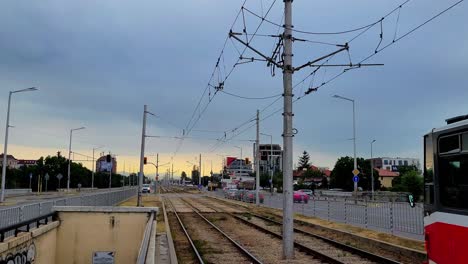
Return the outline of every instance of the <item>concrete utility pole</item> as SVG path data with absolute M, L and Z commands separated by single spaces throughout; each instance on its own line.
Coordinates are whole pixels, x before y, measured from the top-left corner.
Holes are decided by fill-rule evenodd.
M 96 150 L 102 147 L 102 146 L 94 148 L 92 150 L 92 161 L 93 159 L 92 163 L 93 161 L 92 172 L 92 183 L 91 188 L 94 188 L 94 182 L 95 166 L 95 150 Z
M 260 173 L 260 149 L 259 144 L 260 140 L 259 139 L 260 135 L 259 118 L 259 110 L 257 110 L 256 123 L 256 151 L 255 156 L 256 166 L 255 171 L 256 169 L 256 186 L 255 190 L 256 200 L 256 205 L 259 205 L 259 201 L 260 201 L 259 197 Z
M 371 141 L 371 187 L 372 199 L 374 196 L 374 176 L 373 159 L 373 143 L 377 141 L 374 139 L 375 140 Z
M 293 138 L 292 123 L 293 119 L 292 104 L 292 77 L 293 73 L 292 58 L 293 54 L 292 45 L 292 4 L 293 0 L 284 0 L 285 7 L 284 12 L 284 31 L 283 35 L 284 47 L 283 55 L 284 61 L 283 70 L 284 102 L 283 125 L 283 144 L 284 148 L 283 171 L 283 192 L 284 196 L 283 201 L 283 223 L 282 227 L 283 241 L 283 259 L 294 259 L 294 243 L 293 220 L 293 179 L 292 175 L 293 169 Z
M 272 194 L 273 190 L 273 180 L 272 182 L 273 174 L 273 149 L 272 140 L 273 136 L 268 134 L 263 133 L 259 133 L 262 135 L 271 137 L 270 138 L 270 154 L 268 159 L 268 163 L 270 178 L 270 191 Z
M 141 146 L 140 159 L 140 168 L 139 173 L 138 188 L 138 192 L 137 205 L 138 207 L 142 206 L 141 199 L 141 190 L 143 182 L 144 161 L 145 144 L 146 128 L 146 121 L 147 105 L 144 105 L 143 117 L 142 132 Z
M 12 94 L 22 92 L 35 91 L 38 89 L 34 87 L 30 87 L 32 88 L 28 88 L 9 92 L 7 111 L 7 115 L 5 133 L 4 149 L 3 156 L 2 175 L 1 188 L 0 203 L 3 203 L 5 198 L 5 191 L 6 173 L 6 169 L 8 165 L 7 163 L 8 159 L 7 149 L 8 143 L 8 134 L 10 125 L 9 124 L 10 111 L 11 101 Z
M 159 172 L 158 174 L 159 168 L 159 153 L 157 153 L 156 164 L 156 180 L 159 180 Z
M 202 175 L 200 174 L 202 173 L 201 166 L 201 162 L 202 164 L 201 159 L 201 154 L 199 154 L 199 187 L 201 184 L 201 179 Z
M 75 131 L 85 129 L 85 127 L 81 127 L 79 128 L 71 129 L 70 131 L 69 148 L 68 166 L 68 171 L 67 186 L 67 190 L 71 189 L 70 188 L 70 184 L 71 166 L 71 153 L 72 153 L 71 149 L 72 143 L 72 139 L 73 131 Z

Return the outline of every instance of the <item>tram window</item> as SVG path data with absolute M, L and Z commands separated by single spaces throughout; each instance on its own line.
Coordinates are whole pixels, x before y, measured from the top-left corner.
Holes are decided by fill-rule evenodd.
M 439 159 L 439 176 L 440 196 L 440 200 L 443 205 L 451 208 L 468 209 L 468 155 L 461 155 L 459 156 Z
M 423 139 L 425 140 L 424 153 L 424 171 L 425 193 L 425 203 L 428 204 L 434 204 L 434 186 L 433 163 L 433 155 L 434 153 L 432 139 L 432 135 L 428 135 Z
M 439 153 L 443 154 L 456 153 L 460 151 L 459 137 L 458 133 L 457 135 L 449 136 L 440 138 L 439 143 Z

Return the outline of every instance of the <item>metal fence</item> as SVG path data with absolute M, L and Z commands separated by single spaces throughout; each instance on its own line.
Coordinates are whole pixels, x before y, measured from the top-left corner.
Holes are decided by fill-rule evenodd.
M 353 198 L 347 198 L 329 199 L 323 197 L 319 198 L 313 198 L 307 203 L 294 203 L 294 212 L 307 216 L 311 216 L 330 221 L 339 222 L 383 232 L 414 239 L 423 240 L 424 229 L 423 216 L 423 205 L 418 203 L 413 208 L 407 202 L 394 202 L 376 201 L 356 200 Z M 280 209 L 283 207 L 283 196 L 280 194 L 265 194 L 263 206 Z M 223 192 L 217 191 L 215 195 L 223 196 Z
M 97 193 L 91 193 L 65 198 L 60 198 L 52 201 L 42 202 L 19 206 L 0 209 L 0 228 L 5 227 L 25 221 L 27 221 L 34 218 L 52 213 L 52 209 L 54 205 L 61 206 L 111 206 L 119 203 L 136 195 L 136 188 L 126 188 L 123 189 L 108 191 Z

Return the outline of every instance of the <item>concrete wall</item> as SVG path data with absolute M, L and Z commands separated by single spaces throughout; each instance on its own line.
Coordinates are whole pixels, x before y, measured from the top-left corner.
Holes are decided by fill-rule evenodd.
M 35 229 L 33 229 L 29 232 L 19 234 L 18 237 L 11 237 L 6 239 L 4 243 L 0 243 L 0 264 L 21 263 L 50 264 L 55 264 L 57 226 L 58 227 L 60 222 L 53 222 Z
M 138 255 L 138 251 L 142 241 L 143 235 L 148 219 L 148 213 L 123 212 L 113 211 L 119 209 L 111 209 L 107 212 L 61 211 L 58 208 L 61 225 L 57 233 L 57 241 L 61 241 L 57 245 L 57 250 L 55 263 L 62 263 L 87 264 L 92 262 L 92 256 L 95 251 L 111 251 L 115 252 L 115 263 L 135 263 Z

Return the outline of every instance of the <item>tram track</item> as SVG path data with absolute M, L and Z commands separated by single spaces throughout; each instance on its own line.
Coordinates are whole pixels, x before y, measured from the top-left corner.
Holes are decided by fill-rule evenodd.
M 218 227 L 199 212 L 196 208 L 191 206 L 193 213 L 180 213 L 185 216 L 180 216 L 171 200 L 167 199 L 166 198 L 165 203 L 171 206 L 172 212 L 176 217 L 180 226 L 182 227 L 185 235 L 190 242 L 192 250 L 196 256 L 198 263 L 206 263 L 204 262 L 217 263 L 229 262 L 234 263 L 261 263 L 263 262 L 251 253 L 240 244 L 230 237 Z M 215 229 L 217 233 L 210 236 L 214 237 L 217 243 L 211 243 L 211 246 L 217 246 L 204 254 L 202 246 L 195 243 L 202 240 L 193 240 L 194 232 L 198 231 L 198 237 L 202 233 L 206 236 L 210 231 L 212 234 Z M 199 220 L 193 219 L 194 212 L 198 219 L 203 219 L 203 222 L 210 228 L 203 228 L 198 224 L 196 230 L 187 226 L 187 223 L 200 223 Z M 226 258 L 216 260 L 216 255 L 222 255 Z M 206 232 L 200 232 L 200 228 L 201 228 Z M 231 249 L 235 247 L 235 251 Z
M 345 244 L 296 228 L 294 230 L 296 239 L 295 243 L 295 247 L 327 263 L 388 263 L 395 264 L 400 262 Z M 218 212 L 222 211 L 224 213 L 228 214 L 243 223 L 282 240 L 281 229 L 282 225 L 280 222 L 249 212 L 245 212 L 242 214 L 235 214 L 227 212 L 225 209 L 221 209 L 216 205 L 213 204 L 211 199 L 208 199 L 209 203 L 205 198 L 203 205 L 204 207 L 208 207 Z

